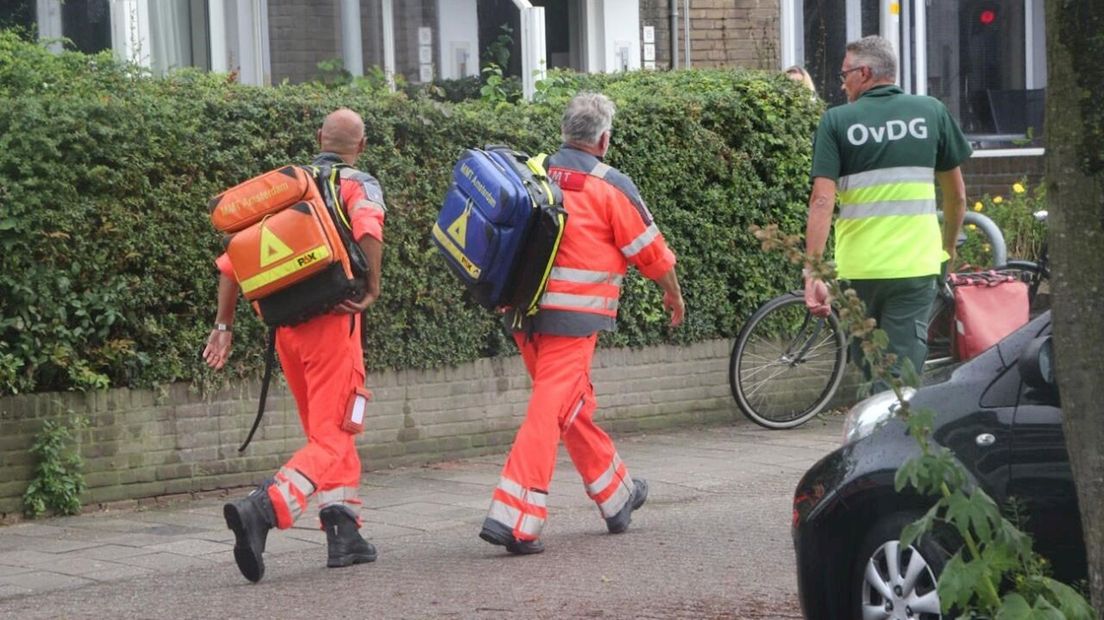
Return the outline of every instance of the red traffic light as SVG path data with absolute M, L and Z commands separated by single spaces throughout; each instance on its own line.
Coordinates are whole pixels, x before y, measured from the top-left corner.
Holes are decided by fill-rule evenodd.
M 995 21 L 996 17 L 996 12 L 990 9 L 986 9 L 981 11 L 979 15 L 979 20 L 981 24 L 986 25 L 990 25 Z

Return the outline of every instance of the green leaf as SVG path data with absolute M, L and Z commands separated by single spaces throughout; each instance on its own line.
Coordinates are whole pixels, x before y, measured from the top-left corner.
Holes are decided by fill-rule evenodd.
M 930 508 L 924 516 L 909 524 L 903 528 L 900 538 L 900 545 L 908 547 L 923 534 L 931 531 L 938 514 L 941 504 L 937 503 Z
M 1094 616 L 1093 611 L 1090 605 L 1081 594 L 1069 586 L 1048 577 L 1043 577 L 1042 581 L 1047 590 L 1053 595 L 1057 607 L 1068 620 L 1092 620 Z

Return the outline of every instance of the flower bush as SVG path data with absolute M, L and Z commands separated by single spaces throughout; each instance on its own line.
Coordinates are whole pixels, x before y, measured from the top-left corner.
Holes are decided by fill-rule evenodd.
M 1008 195 L 985 196 L 967 207 L 992 219 L 1003 233 L 1009 258 L 1037 261 L 1046 240 L 1046 224 L 1035 220 L 1034 213 L 1047 209 L 1044 184 L 1030 188 L 1025 178 L 1011 185 Z M 986 239 L 971 225 L 966 225 L 967 241 L 958 251 L 960 264 L 981 267 L 992 267 L 992 248 Z

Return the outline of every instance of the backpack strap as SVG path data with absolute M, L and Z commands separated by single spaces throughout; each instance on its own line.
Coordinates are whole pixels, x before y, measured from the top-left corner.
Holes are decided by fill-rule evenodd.
M 306 166 L 313 174 L 321 192 L 327 210 L 334 223 L 339 236 L 349 255 L 350 262 L 357 277 L 364 277 L 368 270 L 368 260 L 354 238 L 351 223 L 346 212 L 346 206 L 342 203 L 338 183 L 340 179 L 340 169 L 350 167 L 343 163 Z
M 259 400 L 259 405 L 257 413 L 251 429 L 243 444 L 239 447 L 238 451 L 243 452 L 251 441 L 260 424 L 264 414 L 268 388 L 270 383 L 275 360 L 276 328 L 269 329 L 265 358 L 265 367 Z

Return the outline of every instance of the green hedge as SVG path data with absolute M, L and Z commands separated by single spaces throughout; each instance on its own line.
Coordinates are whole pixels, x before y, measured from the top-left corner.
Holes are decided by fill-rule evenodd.
M 558 146 L 558 121 L 567 96 L 583 87 L 607 92 L 620 107 L 608 162 L 634 177 L 676 254 L 689 313 L 684 327 L 668 331 L 657 288 L 634 276 L 626 281 L 619 332 L 603 337 L 603 344 L 636 346 L 731 336 L 759 302 L 795 282 L 795 274 L 775 255 L 762 255 L 746 228 L 752 223 L 780 222 L 789 231 L 799 231 L 804 219 L 810 139 L 819 110 L 806 94 L 781 77 L 747 72 L 697 71 L 564 78 L 537 104 L 440 103 L 425 97 L 313 85 L 254 88 L 228 82 L 225 76 L 186 72 L 155 80 L 104 55 L 52 54 L 7 32 L 0 37 L 0 393 L 210 381 L 198 355 L 214 315 L 216 278 L 212 260 L 219 250 L 219 238 L 208 221 L 207 198 L 228 186 L 289 161 L 306 162 L 315 149 L 314 134 L 326 112 L 345 105 L 364 115 L 369 145 L 358 165 L 381 179 L 388 204 L 383 295 L 366 317 L 369 366 L 419 369 L 513 351 L 496 318 L 469 302 L 432 247 L 428 233 L 462 147 L 503 142 L 527 151 L 551 151 Z M 230 377 L 256 374 L 261 362 L 262 328 L 242 303 Z

